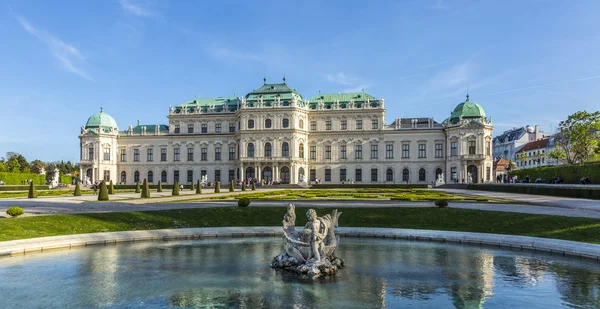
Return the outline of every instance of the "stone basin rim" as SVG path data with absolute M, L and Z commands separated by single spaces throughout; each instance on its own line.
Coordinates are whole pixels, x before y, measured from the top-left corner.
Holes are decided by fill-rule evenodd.
M 281 227 L 273 226 L 265 226 L 261 227 L 224 227 L 145 230 L 80 234 L 44 237 L 0 242 L 0 257 L 6 257 L 62 249 L 67 249 L 97 245 L 107 245 L 126 242 L 163 241 L 214 238 L 271 237 L 282 237 L 283 232 Z M 573 241 L 525 236 L 438 230 L 387 228 L 338 227 L 335 234 L 341 237 L 366 238 L 399 239 L 422 241 L 446 242 L 525 251 L 543 252 L 592 260 L 600 262 L 600 245 Z

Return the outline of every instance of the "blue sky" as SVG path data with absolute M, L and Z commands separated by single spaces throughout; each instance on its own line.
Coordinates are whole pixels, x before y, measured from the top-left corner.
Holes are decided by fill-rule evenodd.
M 78 160 L 78 134 L 89 116 L 99 111 L 100 106 L 115 118 L 121 130 L 139 121 L 146 124 L 166 124 L 169 105 L 177 105 L 194 97 L 241 96 L 261 85 L 265 73 L 269 82 L 280 82 L 285 73 L 289 85 L 297 89 L 307 99 L 321 91 L 330 93 L 362 90 L 386 100 L 387 122 L 397 117 L 432 117 L 440 123 L 464 97 L 468 88 L 472 101 L 479 102 L 493 119 L 496 134 L 515 126 L 540 124 L 546 131 L 577 110 L 598 110 L 600 93 L 600 1 L 523 1 L 519 0 L 493 1 L 408 0 L 402 1 L 235 1 L 135 0 L 46 1 L 5 0 L 0 6 L 0 157 L 7 151 L 21 152 L 29 160 Z

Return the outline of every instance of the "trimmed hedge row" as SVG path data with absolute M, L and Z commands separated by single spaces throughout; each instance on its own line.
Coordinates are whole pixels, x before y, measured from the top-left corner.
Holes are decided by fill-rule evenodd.
M 114 187 L 116 190 L 127 189 L 136 189 L 137 184 L 132 184 L 134 185 L 114 185 Z M 163 189 L 167 189 L 171 190 L 173 188 L 173 184 L 163 184 L 161 183 L 162 190 Z M 158 189 L 158 184 L 154 184 L 150 185 L 149 183 L 149 188 L 153 190 Z M 184 189 L 188 189 L 191 190 L 192 186 L 193 185 L 184 185 Z
M 426 184 L 313 184 L 310 189 L 342 189 L 346 188 L 350 189 L 355 188 L 390 188 L 413 189 L 427 189 L 432 187 Z
M 580 183 L 580 179 L 585 176 L 589 178 L 591 182 L 596 184 L 600 183 L 600 163 L 596 163 L 592 164 L 572 165 L 550 166 L 546 166 L 528 169 L 515 170 L 510 172 L 510 176 L 518 176 L 518 179 L 523 179 L 528 175 L 532 183 L 536 178 L 541 177 L 544 183 L 548 183 L 555 177 L 559 176 L 563 179 L 565 183 Z
M 574 198 L 596 199 L 600 199 L 600 188 L 588 187 L 578 187 L 566 185 L 547 185 L 525 184 L 469 184 L 466 189 L 473 190 L 491 191 L 511 193 L 528 194 L 539 195 L 556 196 Z
M 73 178 L 72 176 L 60 175 L 59 180 L 60 183 L 63 184 L 72 184 L 72 180 Z
M 28 191 L 29 189 L 29 185 L 4 185 L 0 186 L 0 191 Z M 49 190 L 49 186 L 47 185 L 37 185 L 35 186 L 36 190 Z
M 4 172 L 0 172 L 0 180 L 4 181 L 8 185 L 23 185 L 23 181 L 33 180 L 34 184 L 39 185 L 46 185 L 46 175 L 35 174 L 27 173 L 18 173 Z

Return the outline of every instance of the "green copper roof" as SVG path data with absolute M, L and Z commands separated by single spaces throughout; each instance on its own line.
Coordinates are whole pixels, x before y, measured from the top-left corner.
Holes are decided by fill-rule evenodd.
M 166 125 L 137 125 L 133 127 L 132 126 L 132 131 L 135 132 L 142 132 L 142 127 L 146 127 L 146 132 L 153 132 L 156 130 L 157 126 L 159 127 L 159 131 L 168 131 L 169 129 L 170 128 Z
M 246 102 L 247 106 L 254 106 L 258 100 L 262 98 L 263 106 L 271 106 L 278 97 L 282 106 L 289 106 L 294 98 L 295 98 L 299 105 L 303 105 L 303 100 L 302 95 L 298 93 L 295 89 L 290 88 L 285 82 L 285 77 L 284 79 L 284 83 L 278 84 L 266 84 L 266 78 L 264 79 L 265 83 L 261 87 L 251 92 L 246 95 Z
M 104 128 L 117 128 L 117 126 L 116 122 L 113 117 L 103 112 L 103 111 L 102 107 L 100 112 L 91 116 L 87 121 L 85 128 L 88 129 L 103 127 Z
M 309 107 L 312 109 L 316 109 L 318 103 L 323 102 L 324 106 L 326 109 L 330 108 L 333 103 L 338 102 L 340 108 L 348 108 L 348 102 L 354 102 L 354 107 L 361 108 L 364 103 L 365 105 L 368 99 L 370 107 L 376 107 L 382 104 L 380 100 L 364 92 L 357 92 L 355 93 L 348 93 L 326 94 L 320 94 L 314 97 L 309 100 Z
M 232 97 L 201 98 L 196 98 L 185 103 L 175 107 L 175 111 L 178 112 L 183 108 L 186 108 L 188 112 L 193 113 L 197 107 L 204 113 L 209 112 L 209 109 L 212 105 L 214 108 L 214 112 L 221 112 L 223 108 L 227 108 L 230 111 L 235 111 L 241 101 L 238 97 L 230 96 Z
M 454 124 L 458 123 L 460 118 L 467 119 L 476 119 L 487 118 L 483 108 L 478 104 L 469 100 L 469 96 L 467 94 L 467 100 L 457 105 L 455 109 L 451 112 L 450 121 L 453 125 Z

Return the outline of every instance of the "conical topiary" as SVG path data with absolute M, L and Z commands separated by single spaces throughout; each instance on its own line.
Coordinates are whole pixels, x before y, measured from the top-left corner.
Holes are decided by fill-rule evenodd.
M 246 182 L 244 182 L 246 181 L 242 182 L 242 189 L 240 190 L 245 191 L 246 191 Z
M 234 181 L 232 180 L 230 180 L 229 185 L 229 192 L 234 192 Z
M 114 186 L 112 180 L 111 180 L 108 187 L 108 193 L 109 195 L 113 195 L 115 192 Z
M 163 192 L 161 181 L 159 179 L 158 184 L 157 192 Z
M 256 190 L 256 186 L 255 182 L 252 182 L 251 190 Z
M 220 182 L 218 181 L 216 182 L 215 183 L 215 191 L 213 192 L 217 193 L 220 193 Z
M 105 181 L 102 181 L 100 186 L 100 190 L 98 196 L 98 201 L 108 201 L 109 199 L 108 191 L 107 186 Z
M 193 191 L 195 190 L 195 186 L 193 182 L 191 182 L 190 186 L 190 190 Z
M 28 196 L 28 198 L 37 198 L 38 196 L 35 186 L 34 182 L 32 181 L 31 180 L 30 184 Z
M 178 181 L 175 181 L 173 185 L 172 194 L 173 196 L 177 196 L 180 195 L 179 192 L 179 185 Z
M 197 181 L 196 190 L 196 194 L 201 194 L 202 192 L 200 180 Z
M 79 181 L 76 181 L 76 185 L 74 193 L 74 196 L 80 196 L 82 195 L 81 192 Z
M 140 193 L 141 191 L 141 189 L 139 181 L 137 181 L 136 184 L 135 193 Z
M 148 179 L 144 179 L 143 185 L 141 193 L 141 198 L 150 198 L 150 191 L 149 186 L 147 180 Z

